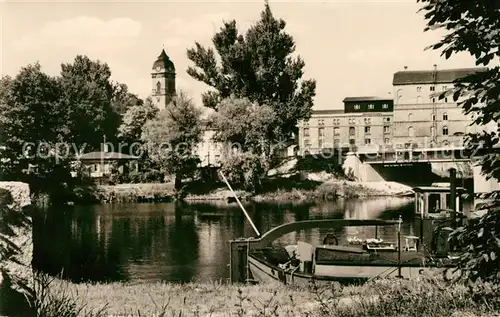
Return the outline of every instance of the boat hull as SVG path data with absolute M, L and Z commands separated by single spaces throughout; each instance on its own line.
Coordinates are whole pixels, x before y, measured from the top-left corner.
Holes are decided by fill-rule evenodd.
M 398 277 L 400 273 L 402 278 L 412 278 L 426 276 L 443 276 L 448 267 L 401 266 L 400 272 L 397 266 L 385 265 L 339 265 L 317 266 L 315 274 L 299 273 L 280 268 L 254 255 L 249 255 L 248 261 L 249 269 L 255 282 L 265 283 L 280 282 L 289 285 L 309 286 L 314 280 L 314 284 L 321 285 L 334 283 L 349 284 L 353 284 L 362 283 L 374 278 L 387 278 Z

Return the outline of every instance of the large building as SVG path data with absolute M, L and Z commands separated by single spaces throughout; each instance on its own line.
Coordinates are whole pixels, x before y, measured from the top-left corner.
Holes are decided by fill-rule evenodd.
M 462 108 L 449 95 L 441 99 L 438 96 L 445 92 L 451 92 L 454 87 L 453 82 L 457 79 L 478 72 L 484 71 L 488 68 L 471 68 L 457 69 L 410 71 L 406 69 L 395 73 L 393 79 L 393 91 L 394 100 L 390 98 L 370 97 L 349 97 L 344 99 L 344 109 L 320 110 L 313 111 L 310 121 L 299 123 L 299 147 L 302 154 L 314 154 L 324 152 L 334 148 L 365 150 L 373 150 L 385 148 L 434 147 L 461 146 L 465 140 L 464 135 L 478 132 L 478 129 L 491 129 L 487 127 L 480 127 L 473 125 L 471 116 L 465 114 Z
M 344 109 L 334 110 L 314 110 L 311 117 L 308 121 L 299 124 L 299 144 L 302 154 L 314 154 L 341 148 L 343 149 L 350 148 L 364 149 L 367 148 L 379 148 L 382 144 L 390 145 L 391 141 L 391 124 L 393 116 L 393 100 L 390 98 L 378 97 L 349 97 L 344 99 Z
M 395 100 L 394 109 L 393 132 L 393 142 L 396 148 L 407 147 L 428 147 L 459 146 L 463 144 L 464 134 L 475 132 L 476 127 L 471 126 L 472 120 L 470 116 L 464 114 L 463 109 L 454 102 L 452 95 L 441 99 L 437 96 L 453 89 L 453 82 L 457 79 L 479 71 L 484 71 L 488 68 L 471 68 L 438 70 L 435 66 L 433 70 L 410 71 L 406 70 L 394 73 L 393 86 Z

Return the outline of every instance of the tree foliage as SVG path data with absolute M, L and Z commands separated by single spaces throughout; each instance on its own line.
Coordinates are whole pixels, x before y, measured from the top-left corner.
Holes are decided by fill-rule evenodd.
M 152 119 L 156 116 L 158 112 L 158 108 L 153 105 L 151 100 L 149 97 L 144 104 L 140 104 L 134 105 L 129 107 L 123 115 L 121 124 L 118 129 L 118 136 L 122 142 L 125 142 L 130 145 L 135 142 L 139 142 L 141 139 L 142 131 L 144 126 L 147 121 Z
M 115 138 L 120 117 L 113 107 L 114 94 L 115 90 L 110 79 L 111 73 L 108 66 L 98 61 L 92 61 L 88 57 L 78 55 L 71 64 L 61 64 L 61 75 L 53 77 L 45 74 L 38 63 L 23 67 L 14 78 L 4 77 L 0 82 L 0 156 L 0 175 L 3 179 L 27 181 L 34 193 L 43 187 L 50 192 L 47 187 L 53 187 L 53 193 L 61 193 L 60 188 L 54 188 L 71 180 L 69 163 L 74 157 L 75 152 L 82 150 L 87 151 L 98 149 L 105 135 L 110 141 Z
M 156 117 L 146 122 L 141 138 L 144 143 L 150 158 L 156 164 L 161 167 L 162 171 L 175 176 L 175 186 L 177 190 L 181 190 L 182 178 L 194 172 L 199 161 L 196 151 L 198 144 L 201 140 L 202 136 L 201 117 L 201 110 L 196 108 L 192 100 L 185 94 L 180 92 L 166 108 L 161 110 Z
M 217 110 L 219 102 L 228 97 L 247 98 L 254 103 L 271 107 L 276 115 L 274 122 L 275 130 L 271 131 L 270 139 L 288 138 L 295 131 L 298 120 L 310 118 L 316 86 L 315 80 L 302 80 L 304 63 L 300 56 L 294 57 L 295 49 L 295 43 L 292 37 L 284 31 L 286 25 L 285 21 L 274 17 L 267 2 L 259 21 L 248 29 L 244 36 L 239 33 L 235 21 L 225 22 L 220 31 L 215 34 L 212 40 L 215 49 L 207 48 L 196 42 L 194 48 L 188 49 L 187 56 L 195 65 L 188 68 L 187 72 L 193 78 L 210 86 L 213 90 L 203 94 L 204 105 Z
M 267 106 L 259 106 L 251 102 L 246 98 L 239 99 L 230 97 L 222 100 L 218 107 L 218 111 L 211 116 L 210 121 L 215 131 L 214 140 L 226 144 L 230 144 L 245 152 L 249 151 L 258 154 L 269 153 L 268 144 L 273 140 L 268 140 L 269 131 L 273 129 L 273 123 L 275 120 L 276 116 L 272 108 Z
M 118 83 L 113 85 L 114 93 L 113 91 L 112 107 L 118 114 L 123 115 L 132 107 L 144 105 L 144 101 L 137 96 L 137 95 L 130 92 L 127 85 L 122 83 Z
M 468 53 L 476 59 L 476 65 L 489 66 L 493 60 L 500 60 L 500 2 L 492 0 L 461 0 L 451 1 L 417 0 L 424 3 L 423 9 L 427 23 L 427 30 L 442 29 L 447 33 L 439 42 L 429 47 L 436 50 L 442 49 L 442 55 L 448 58 L 454 54 L 462 52 Z M 491 124 L 496 125 L 496 132 L 485 129 L 481 133 L 469 135 L 468 144 L 473 150 L 481 146 L 486 152 L 481 161 L 482 171 L 488 178 L 494 178 L 500 181 L 500 158 L 494 147 L 498 145 L 500 130 L 498 124 L 500 117 L 500 66 L 489 67 L 487 71 L 477 73 L 458 79 L 452 92 L 454 100 L 464 109 L 465 113 L 473 115 L 475 124 L 485 126 Z M 451 234 L 451 239 L 455 239 L 462 252 L 459 262 L 463 275 L 468 281 L 473 283 L 479 280 L 499 283 L 499 270 L 500 264 L 498 259 L 500 246 L 500 214 L 499 201 L 494 201 L 490 206 L 488 212 L 478 220 L 471 220 L 464 226 L 459 228 Z M 439 98 L 444 98 L 446 94 L 442 94 Z
M 449 1 L 417 0 L 424 4 L 421 10 L 425 12 L 425 18 L 427 22 L 426 30 L 442 29 L 447 33 L 442 40 L 427 48 L 437 50 L 442 49 L 442 54 L 447 59 L 454 54 L 462 52 L 468 53 L 476 59 L 476 65 L 489 66 L 494 60 L 499 61 L 500 55 L 500 2 L 492 0 L 470 0 Z M 473 74 L 457 80 L 453 91 L 447 94 L 452 94 L 455 101 L 459 100 L 459 105 L 463 107 L 466 113 L 474 116 L 474 123 L 480 125 L 496 123 L 500 120 L 500 65 L 490 67 L 487 71 Z M 498 124 L 495 132 L 487 129 L 480 133 L 469 136 L 469 146 L 474 148 L 480 146 L 490 151 L 482 160 L 482 170 L 487 177 L 493 177 L 500 181 L 500 165 L 499 156 L 491 149 L 500 142 Z M 445 94 L 439 97 L 444 98 Z
M 105 135 L 109 141 L 116 137 L 119 123 L 119 117 L 113 108 L 113 100 L 115 90 L 111 81 L 111 71 L 107 64 L 92 60 L 86 56 L 77 55 L 72 64 L 61 64 L 61 75 L 58 79 L 61 87 L 61 98 L 62 106 L 67 112 L 66 116 L 71 126 L 67 138 L 76 144 L 86 144 L 88 149 L 98 150 Z

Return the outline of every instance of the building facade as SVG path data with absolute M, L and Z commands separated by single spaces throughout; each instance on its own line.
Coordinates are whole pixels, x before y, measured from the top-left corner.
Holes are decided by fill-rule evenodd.
M 151 97 L 154 105 L 160 109 L 163 109 L 169 104 L 176 93 L 175 80 L 176 75 L 175 70 L 175 66 L 166 53 L 163 48 L 156 61 L 153 64 L 151 76 L 152 80 L 152 93 Z
M 301 154 L 316 154 L 331 151 L 337 149 L 355 149 L 360 150 L 378 148 L 384 144 L 389 145 L 391 142 L 391 135 L 392 131 L 391 126 L 393 115 L 393 100 L 389 98 L 377 97 L 349 97 L 344 99 L 344 109 L 334 110 L 314 110 L 311 117 L 308 121 L 299 123 L 299 146 Z
M 476 132 L 477 127 L 471 126 L 472 118 L 464 113 L 462 108 L 453 101 L 453 95 L 440 99 L 439 95 L 446 92 L 451 92 L 454 86 L 453 82 L 457 79 L 479 71 L 484 71 L 488 68 L 472 68 L 435 70 L 411 71 L 404 71 L 396 72 L 393 77 L 393 89 L 395 98 L 393 128 L 393 143 L 396 148 L 411 147 L 436 147 L 459 146 L 463 144 L 465 134 Z

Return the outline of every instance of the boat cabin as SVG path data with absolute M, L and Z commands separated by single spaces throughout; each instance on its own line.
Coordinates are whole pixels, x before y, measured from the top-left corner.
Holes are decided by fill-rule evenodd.
M 439 218 L 446 217 L 447 213 L 452 212 L 451 195 L 451 191 L 450 187 L 434 186 L 430 186 L 426 187 L 417 187 L 413 188 L 415 195 L 415 213 L 418 218 Z M 463 201 L 462 194 L 467 191 L 462 187 L 456 187 L 456 200 L 455 204 L 457 213 L 463 213 Z

